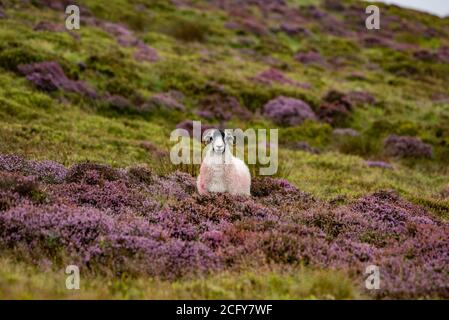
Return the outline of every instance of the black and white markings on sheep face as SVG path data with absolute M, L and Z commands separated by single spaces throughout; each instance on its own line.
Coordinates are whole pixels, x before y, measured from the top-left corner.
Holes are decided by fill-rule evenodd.
M 225 152 L 226 148 L 226 146 L 233 143 L 235 138 L 234 137 L 229 131 L 225 131 L 220 129 L 211 129 L 206 131 L 203 137 L 203 141 L 207 144 L 213 143 L 212 144 L 212 150 L 216 153 L 221 154 Z

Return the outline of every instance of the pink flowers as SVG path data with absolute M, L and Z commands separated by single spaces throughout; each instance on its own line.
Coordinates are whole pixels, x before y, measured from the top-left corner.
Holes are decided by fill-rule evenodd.
M 80 81 L 75 81 L 68 78 L 58 63 L 53 61 L 46 61 L 37 63 L 18 66 L 18 70 L 31 82 L 38 88 L 44 91 L 50 92 L 60 89 L 78 93 L 92 98 L 96 98 L 96 92 L 84 83 Z
M 309 105 L 303 101 L 298 99 L 287 97 L 281 96 L 268 102 L 263 108 L 263 114 L 270 119 L 274 121 L 277 125 L 294 126 L 300 124 L 306 120 L 316 120 L 317 118 L 315 114 Z
M 253 178 L 251 197 L 218 194 L 198 195 L 195 188 L 195 179 L 186 173 L 175 172 L 163 178 L 141 168 L 117 169 L 105 165 L 86 163 L 74 165 L 68 170 L 54 163 L 28 161 L 19 157 L 1 155 L 0 160 L 0 249 L 14 249 L 18 256 L 38 262 L 51 261 L 56 264 L 67 258 L 96 272 L 143 274 L 171 279 L 233 268 L 247 262 L 258 267 L 270 263 L 281 265 L 308 265 L 313 267 L 345 270 L 363 285 L 364 270 L 369 263 L 379 266 L 383 277 L 381 290 L 374 293 L 377 297 L 449 297 L 449 225 L 435 218 L 424 209 L 405 201 L 394 192 L 386 191 L 374 193 L 347 205 L 338 205 L 315 199 L 310 195 L 299 190 L 286 180 L 271 178 Z M 41 177 L 58 177 L 58 184 Z
M 25 176 L 33 176 L 40 180 L 51 183 L 59 183 L 63 182 L 67 173 L 67 169 L 62 165 L 53 161 L 49 160 L 39 161 L 32 161 L 26 160 L 21 157 L 14 155 L 0 155 L 0 171 L 13 172 L 19 172 Z

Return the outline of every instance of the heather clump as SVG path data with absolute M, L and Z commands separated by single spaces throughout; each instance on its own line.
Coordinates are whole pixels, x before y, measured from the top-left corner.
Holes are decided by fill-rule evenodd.
M 144 196 L 146 195 L 138 189 L 136 190 L 128 187 L 124 181 L 104 181 L 100 184 L 96 184 L 94 179 L 98 179 L 98 175 L 92 178 L 93 181 L 85 180 L 81 183 L 72 183 L 61 185 L 55 185 L 49 188 L 48 192 L 60 202 L 74 204 L 80 206 L 92 207 L 115 213 L 131 211 L 137 214 L 147 214 L 147 212 L 157 209 L 159 206 L 157 202 Z
M 200 102 L 200 108 L 197 113 L 197 115 L 203 118 L 210 120 L 216 119 L 222 122 L 230 120 L 233 116 L 241 119 L 248 119 L 251 117 L 251 113 L 244 107 L 240 103 L 236 98 L 231 96 L 227 96 L 222 94 L 215 93 L 207 96 L 203 98 Z
M 59 24 L 46 21 L 40 21 L 39 23 L 34 26 L 33 30 L 37 31 L 41 31 L 60 32 L 65 32 L 66 30 L 62 24 Z
M 311 32 L 309 30 L 299 23 L 285 22 L 284 22 L 280 24 L 279 29 L 289 35 L 292 36 L 300 35 L 305 36 L 310 36 Z
M 123 169 L 115 169 L 105 165 L 92 163 L 80 163 L 71 166 L 64 180 L 57 184 L 26 175 L 27 160 L 14 156 L 2 156 L 2 165 L 0 189 L 0 246 L 36 263 L 52 263 L 57 265 L 69 258 L 92 271 L 118 274 L 147 275 L 169 279 L 203 275 L 216 270 L 234 270 L 247 265 L 258 267 L 274 264 L 281 267 L 304 266 L 342 270 L 356 279 L 363 277 L 366 266 L 373 264 L 381 268 L 383 283 L 381 290 L 374 292 L 375 297 L 387 297 L 448 296 L 448 226 L 424 209 L 405 200 L 394 191 L 379 191 L 351 201 L 322 201 L 302 191 L 287 180 L 269 177 L 253 177 L 251 196 L 238 196 L 225 193 L 198 195 L 195 178 L 184 172 L 176 171 L 166 175 L 159 175 L 143 165 Z
M 323 58 L 319 52 L 315 51 L 309 51 L 305 52 L 299 52 L 295 55 L 295 59 L 302 64 L 307 65 L 315 64 L 318 65 L 325 65 L 326 63 L 325 59 Z
M 213 253 L 200 243 L 164 239 L 164 233 L 157 227 L 149 225 L 138 219 L 128 220 L 124 223 L 107 215 L 96 209 L 76 208 L 70 206 L 60 205 L 49 206 L 42 208 L 24 205 L 3 213 L 0 217 L 0 242 L 4 247 L 13 248 L 19 243 L 27 246 L 31 255 L 36 255 L 35 260 L 41 254 L 51 257 L 55 260 L 61 253 L 62 248 L 68 255 L 79 259 L 79 263 L 93 267 L 96 266 L 99 271 L 120 273 L 124 272 L 131 273 L 135 272 L 164 277 L 180 276 L 184 274 L 205 271 L 218 265 Z M 103 263 L 107 263 L 107 268 L 102 270 Z
M 16 202 L 15 200 L 19 198 L 27 199 L 37 203 L 45 202 L 46 198 L 46 194 L 42 191 L 38 182 L 34 177 L 25 177 L 14 174 L 0 172 L 0 190 L 3 195 L 3 207 L 7 208 L 11 201 Z
M 391 135 L 385 139 L 384 144 L 384 149 L 387 154 L 394 157 L 405 158 L 409 157 L 414 158 L 431 158 L 433 154 L 433 149 L 431 145 L 425 143 L 418 138 L 409 136 Z
M 158 108 L 164 110 L 173 111 L 177 110 L 178 111 L 185 111 L 185 106 L 181 103 L 185 96 L 181 92 L 175 91 L 168 91 L 170 92 L 159 93 L 152 96 L 149 101 L 144 104 L 143 108 L 145 109 L 154 111 L 158 109 Z
M 67 77 L 59 64 L 54 61 L 46 61 L 32 64 L 23 64 L 18 66 L 18 71 L 22 74 L 39 89 L 48 92 L 59 90 L 64 90 L 81 94 L 91 98 L 95 98 L 97 94 L 94 90 L 81 81 L 72 80 Z
M 4 171 L 13 172 L 19 172 L 25 169 L 27 165 L 27 160 L 24 159 L 24 158 L 17 155 L 8 155 L 0 154 L 0 170 Z
M 268 177 L 253 177 L 251 186 L 252 184 L 251 190 L 253 195 L 257 197 L 265 197 L 277 192 L 286 193 L 300 191 L 296 187 L 284 179 L 279 179 Z
M 288 264 L 318 265 L 323 264 L 324 258 L 328 253 L 328 248 L 325 241 L 323 233 L 317 229 L 301 226 L 281 225 L 279 229 L 273 229 L 262 234 L 260 238 L 260 248 L 264 253 L 268 262 Z
M 353 103 L 349 97 L 345 94 L 341 92 L 335 90 L 331 90 L 325 95 L 319 108 L 317 113 L 320 119 L 332 125 L 339 125 L 344 124 L 349 117 L 350 113 L 353 109 Z
M 177 129 L 182 129 L 187 131 L 187 133 L 191 136 L 193 136 L 193 121 L 191 120 L 184 120 L 179 123 L 176 126 Z M 215 128 L 215 126 L 211 124 L 205 123 L 201 123 L 201 137 L 205 131 L 209 129 Z
M 276 208 L 282 212 L 297 214 L 298 210 L 302 210 L 310 208 L 316 201 L 311 195 L 298 189 L 287 180 L 268 177 L 256 177 L 252 179 L 252 184 L 251 191 L 252 195 L 258 198 L 260 202 L 270 207 Z
M 41 181 L 52 183 L 62 183 L 67 175 L 67 169 L 62 165 L 56 162 L 49 160 L 39 161 L 31 160 L 27 160 L 22 157 L 15 155 L 0 155 L 0 171 L 20 173 L 26 176 L 31 176 Z
M 315 114 L 309 105 L 305 102 L 301 100 L 289 97 L 281 96 L 269 101 L 269 102 L 264 105 L 263 110 L 263 114 L 274 122 L 279 125 L 290 126 L 294 126 L 302 123 L 307 120 L 316 120 L 317 118 Z
M 372 194 L 363 198 L 352 205 L 340 207 L 333 210 L 327 209 L 320 209 L 315 212 L 311 211 L 305 215 L 304 221 L 308 224 L 317 227 L 326 232 L 327 236 L 333 239 L 330 245 L 336 255 L 330 254 L 328 258 L 331 266 L 345 265 L 350 269 L 356 270 L 355 266 L 361 266 L 371 264 L 378 265 L 388 280 L 377 294 L 382 297 L 417 296 L 422 295 L 427 296 L 447 294 L 447 254 L 442 254 L 441 250 L 447 249 L 448 243 L 444 235 L 447 231 L 448 226 L 432 218 L 426 211 L 403 200 L 395 193 L 387 191 Z M 433 275 L 429 277 L 421 276 L 424 268 Z M 432 280 L 439 284 L 439 288 L 433 293 Z
M 139 42 L 137 46 L 137 48 L 134 54 L 134 57 L 137 61 L 142 62 L 150 62 L 150 63 L 159 61 L 160 59 L 159 55 L 155 49 L 150 47 L 144 43 L 143 42 Z
M 138 111 L 131 101 L 123 96 L 114 94 L 107 97 L 105 100 L 106 103 L 111 110 L 116 111 L 122 113 L 133 113 Z
M 62 165 L 54 161 L 48 160 L 42 161 L 28 161 L 27 167 L 25 173 L 32 175 L 36 177 L 41 181 L 49 183 L 61 183 L 65 180 L 68 170 Z
M 125 47 L 130 47 L 137 46 L 140 41 L 126 25 L 118 23 L 106 22 L 99 20 L 94 20 L 93 23 L 99 26 L 111 35 L 114 36 L 119 44 Z
M 67 182 L 85 182 L 88 184 L 97 184 L 103 180 L 108 181 L 114 181 L 119 179 L 121 174 L 119 171 L 107 165 L 89 162 L 85 162 L 71 166 L 67 174 L 66 178 Z
M 5 211 L 17 205 L 21 199 L 20 195 L 18 193 L 8 190 L 0 190 L 0 211 Z
M 191 196 L 196 190 L 196 179 L 186 172 L 176 171 L 171 173 L 166 176 L 154 176 L 154 183 L 146 186 L 146 190 L 150 193 L 163 197 L 173 198 L 178 200 L 187 198 Z
M 272 68 L 268 69 L 259 73 L 255 76 L 251 78 L 253 81 L 261 83 L 267 85 L 279 84 L 286 85 L 290 85 L 296 87 L 310 88 L 308 87 L 310 86 L 295 81 L 286 76 L 280 71 L 276 69 Z

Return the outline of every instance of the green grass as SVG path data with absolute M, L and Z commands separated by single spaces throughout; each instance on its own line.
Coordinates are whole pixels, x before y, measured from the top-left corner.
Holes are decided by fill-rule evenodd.
M 332 271 L 309 270 L 301 268 L 288 271 L 266 270 L 253 270 L 249 271 L 220 273 L 202 278 L 179 280 L 171 282 L 149 278 L 128 278 L 124 276 L 118 279 L 114 277 L 84 276 L 80 269 L 80 290 L 67 290 L 66 285 L 67 276 L 65 270 L 39 269 L 32 266 L 3 257 L 0 261 L 0 299 L 349 299 L 370 298 L 360 294 L 355 283 L 343 274 Z

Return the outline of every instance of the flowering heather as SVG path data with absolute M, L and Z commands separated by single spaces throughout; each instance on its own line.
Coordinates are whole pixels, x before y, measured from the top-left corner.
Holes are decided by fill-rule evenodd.
M 253 80 L 260 83 L 268 85 L 277 84 L 282 84 L 289 85 L 297 87 L 310 88 L 310 85 L 304 84 L 302 84 L 291 79 L 286 76 L 280 71 L 276 69 L 272 68 L 268 69 L 259 73 L 254 77 L 251 79 Z
M 293 36 L 299 34 L 307 36 L 311 34 L 309 30 L 305 28 L 301 25 L 296 23 L 292 23 L 286 22 L 280 25 L 280 30 L 281 30 L 289 35 Z
M 140 61 L 152 62 L 156 62 L 160 60 L 160 58 L 156 50 L 155 49 L 150 47 L 144 43 L 143 42 L 139 42 L 137 46 L 136 52 L 134 53 L 134 57 L 137 61 L 142 62 Z
M 176 125 L 177 130 L 178 129 L 182 129 L 187 130 L 191 137 L 192 135 L 193 137 L 193 121 L 191 120 L 184 120 Z M 201 123 L 201 134 L 202 134 L 207 130 L 213 128 L 215 128 L 215 126 L 210 124 Z
M 332 103 L 325 102 L 320 105 L 318 112 L 317 112 L 319 117 L 322 121 L 326 122 L 332 125 L 337 125 L 342 123 L 346 120 L 349 115 L 349 111 L 348 110 L 344 105 Z
M 309 105 L 305 102 L 301 100 L 288 97 L 280 96 L 266 103 L 263 108 L 263 113 L 265 116 L 273 121 L 278 125 L 293 126 L 300 124 L 306 120 L 315 120 L 317 119 L 315 114 Z
M 288 265 L 300 264 L 346 271 L 363 286 L 366 266 L 373 264 L 380 267 L 382 276 L 381 289 L 366 294 L 380 298 L 415 297 L 449 297 L 449 225 L 439 220 L 422 208 L 406 201 L 392 191 L 377 192 L 345 205 L 315 199 L 286 180 L 266 177 L 253 177 L 251 196 L 235 196 L 228 194 L 210 194 L 202 196 L 197 193 L 194 177 L 182 172 L 174 172 L 166 176 L 159 176 L 144 167 L 116 169 L 101 164 L 85 163 L 73 165 L 59 184 L 27 175 L 29 161 L 15 156 L 0 156 L 0 249 L 13 250 L 23 258 L 39 263 L 50 261 L 57 265 L 69 259 L 95 272 L 142 274 L 172 279 L 186 276 L 201 275 L 218 270 L 232 270 L 242 265 L 263 266 L 267 264 Z M 44 173 L 46 166 L 38 166 Z
M 245 18 L 240 21 L 241 28 L 246 32 L 260 36 L 262 36 L 268 34 L 269 32 L 268 28 L 262 23 L 255 19 L 251 18 Z
M 333 125 L 337 125 L 342 123 L 349 117 L 349 113 L 353 110 L 354 105 L 353 98 L 351 100 L 351 96 L 335 90 L 331 90 L 323 97 L 323 101 L 318 110 L 318 115 L 321 120 Z
M 331 90 L 324 96 L 323 101 L 327 102 L 328 103 L 333 103 L 341 105 L 345 107 L 348 111 L 352 110 L 353 106 L 351 100 L 351 99 L 348 95 L 341 92 L 335 90 Z
M 60 89 L 81 94 L 91 98 L 96 98 L 96 92 L 81 81 L 75 81 L 68 78 L 58 63 L 53 61 L 46 61 L 32 64 L 23 64 L 18 66 L 18 70 L 31 82 L 38 88 L 44 91 L 50 92 Z
M 195 272 L 207 270 L 218 265 L 214 255 L 205 245 L 197 242 L 185 242 L 174 239 L 165 239 L 163 230 L 156 226 L 144 222 L 137 218 L 122 220 L 109 216 L 96 209 L 80 208 L 62 205 L 39 207 L 23 205 L 0 214 L 0 242 L 3 247 L 13 248 L 19 243 L 27 246 L 31 253 L 37 259 L 40 254 L 49 255 L 50 258 L 63 249 L 68 255 L 79 259 L 78 263 L 82 263 L 90 266 L 98 265 L 98 269 L 104 263 L 108 263 L 108 268 L 115 272 L 138 272 L 158 276 L 182 275 L 188 272 Z
M 26 176 L 31 176 L 35 177 L 39 180 L 52 183 L 59 183 L 63 182 L 67 174 L 68 170 L 64 166 L 60 164 L 50 160 L 38 161 L 27 160 L 19 156 L 15 155 L 0 155 L 0 171 L 13 172 L 19 172 Z
M 310 51 L 308 52 L 300 52 L 295 55 L 295 59 L 299 62 L 305 65 L 316 64 L 321 65 L 325 64 L 325 59 L 321 56 L 319 52 L 315 51 Z
M 121 112 L 137 111 L 138 110 L 134 107 L 132 102 L 126 98 L 120 95 L 110 95 L 112 96 L 108 96 L 105 100 L 107 104 L 108 104 L 110 108 L 116 111 Z
M 15 192 L 11 191 L 6 191 L 0 190 L 0 211 L 5 211 L 9 209 L 19 203 L 20 199 L 20 195 Z
M 145 104 L 143 108 L 148 109 L 153 109 L 158 107 L 163 108 L 168 110 L 172 110 L 185 111 L 185 106 L 180 102 L 184 97 L 182 93 L 177 91 L 171 91 L 163 93 L 159 93 L 152 96 L 150 100 Z
M 134 34 L 126 25 L 118 23 L 109 22 L 98 19 L 94 17 L 88 17 L 85 21 L 89 24 L 103 29 L 104 30 L 116 39 L 118 44 L 124 47 L 131 47 L 136 48 L 134 55 L 135 60 L 139 62 L 154 62 L 159 61 L 160 58 L 159 55 L 155 49 L 150 47 L 137 37 Z
M 68 170 L 62 165 L 56 162 L 49 160 L 42 161 L 28 161 L 28 165 L 26 171 L 29 174 L 37 177 L 39 180 L 52 183 L 61 183 L 65 180 Z
M 407 157 L 418 158 L 431 158 L 433 154 L 433 150 L 432 146 L 423 142 L 418 138 L 407 136 L 403 136 L 391 135 L 385 139 L 384 144 L 384 148 L 386 153 L 391 156 L 403 158 Z
M 158 203 L 145 196 L 144 192 L 140 192 L 127 187 L 124 181 L 105 181 L 100 184 L 94 183 L 99 181 L 98 176 L 94 172 L 90 172 L 93 176 L 92 180 L 87 180 L 82 183 L 72 183 L 68 184 L 51 186 L 47 191 L 52 197 L 56 198 L 59 202 L 74 204 L 80 206 L 92 207 L 115 213 L 131 211 L 137 214 L 145 214 L 148 210 L 152 210 L 158 207 Z
M 6 155 L 0 154 L 0 171 L 17 172 L 22 170 L 26 167 L 27 163 L 27 160 L 19 156 L 15 155 Z
M 426 50 L 425 49 L 419 50 L 413 53 L 413 55 L 416 59 L 421 60 L 427 62 L 433 62 L 448 63 L 449 61 L 449 48 L 447 47 L 441 47 L 438 51 L 434 51 Z
M 229 96 L 225 96 L 221 94 L 212 94 L 207 96 L 200 101 L 200 110 L 198 110 L 197 115 L 209 120 L 216 119 L 220 121 L 228 121 L 234 116 L 241 119 L 248 119 L 251 117 L 251 113 L 244 107 L 240 103 L 235 97 Z
M 42 31 L 61 32 L 65 32 L 66 30 L 66 28 L 61 24 L 54 23 L 46 21 L 40 21 L 39 23 L 34 26 L 33 30 L 38 31 Z
M 93 22 L 101 27 L 107 32 L 116 38 L 118 43 L 123 46 L 128 47 L 132 47 L 138 45 L 140 41 L 137 37 L 135 37 L 132 31 L 128 29 L 125 25 L 121 24 L 96 20 Z

